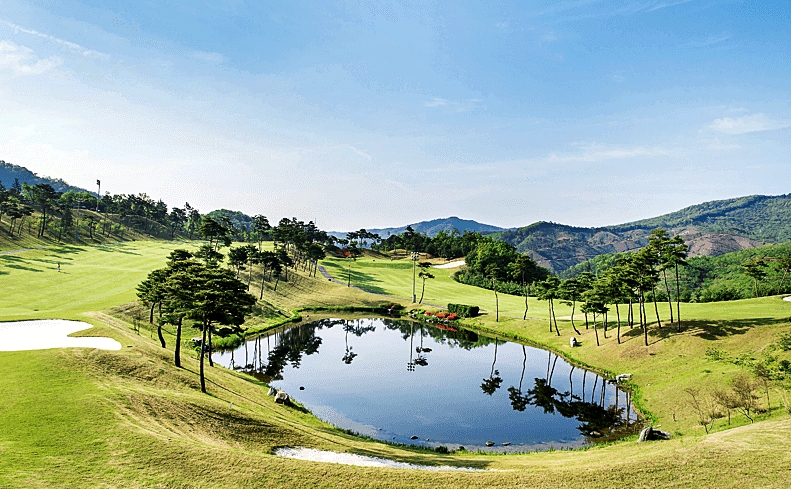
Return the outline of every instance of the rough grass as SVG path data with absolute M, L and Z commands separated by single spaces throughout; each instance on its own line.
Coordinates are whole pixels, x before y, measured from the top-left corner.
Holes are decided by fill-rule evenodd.
M 130 324 L 98 311 L 133 299 L 135 283 L 151 268 L 160 266 L 172 245 L 135 243 L 134 254 L 114 253 L 118 260 L 53 285 L 47 281 L 63 280 L 50 270 L 43 279 L 33 270 L 13 269 L 3 278 L 3 295 L 16 294 L 15 299 L 2 298 L 0 318 L 62 317 L 85 320 L 96 326 L 85 333 L 112 336 L 124 345 L 119 353 L 82 349 L 0 353 L 0 487 L 285 487 L 514 487 L 787 487 L 791 477 L 791 420 L 775 412 L 772 419 L 704 436 L 689 419 L 678 421 L 685 434 L 669 441 L 637 444 L 632 440 L 590 449 L 501 456 L 466 454 L 441 455 L 423 450 L 396 447 L 351 436 L 321 422 L 300 408 L 275 405 L 258 380 L 218 367 L 207 369 L 209 395 L 201 395 L 197 383 L 197 360 L 194 353 L 185 349 L 183 369 L 172 366 L 172 345 L 165 351 L 145 328 L 137 335 Z M 681 312 L 694 321 L 683 335 L 652 335 L 650 348 L 641 347 L 635 336 L 619 347 L 611 339 L 597 349 L 590 330 L 581 335 L 582 348 L 567 350 L 569 323 L 561 323 L 562 339 L 549 335 L 544 318 L 528 321 L 510 318 L 495 324 L 490 313 L 470 324 L 546 344 L 585 362 L 610 371 L 632 370 L 648 407 L 656 413 L 663 427 L 673 430 L 668 407 L 684 405 L 674 384 L 715 376 L 717 362 L 705 358 L 705 347 L 714 345 L 730 354 L 762 354 L 778 331 L 787 331 L 790 305 L 773 298 L 707 309 L 689 308 Z M 377 305 L 383 298 L 300 274 L 264 296 L 269 306 L 286 314 L 299 306 Z M 443 473 L 355 467 L 282 459 L 269 454 L 274 447 L 302 446 L 380 456 L 413 463 L 469 466 L 494 470 L 478 473 Z M 433 296 L 443 302 L 473 302 L 492 293 L 465 289 L 457 291 L 447 282 L 450 297 Z M 377 276 L 383 291 L 402 296 L 404 271 L 393 274 L 392 289 L 387 271 L 367 270 Z M 80 269 L 108 255 L 92 248 L 71 255 Z M 50 258 L 41 250 L 22 255 L 30 268 L 45 267 L 35 259 Z M 58 290 L 80 289 L 85 296 L 58 297 Z M 737 365 L 723 362 L 724 378 Z M 515 304 L 505 315 L 521 315 Z M 91 295 L 89 283 L 101 284 Z M 705 365 L 711 374 L 699 372 Z

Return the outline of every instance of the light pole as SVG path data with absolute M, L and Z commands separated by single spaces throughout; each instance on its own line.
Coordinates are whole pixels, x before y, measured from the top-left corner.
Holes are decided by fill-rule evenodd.
M 411 259 L 413 262 L 413 273 L 412 294 L 413 298 L 412 302 L 415 303 L 416 301 L 415 280 L 416 278 L 415 271 L 416 273 L 416 263 L 418 259 L 419 261 L 420 253 L 418 252 L 412 252 L 411 255 Z
M 96 182 L 98 187 L 97 194 L 97 198 L 96 211 L 98 214 L 99 210 L 99 202 L 101 198 L 101 184 L 99 179 L 98 178 Z

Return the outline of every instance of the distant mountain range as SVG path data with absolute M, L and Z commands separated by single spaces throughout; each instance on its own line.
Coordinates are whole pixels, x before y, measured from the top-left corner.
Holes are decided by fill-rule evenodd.
M 652 218 L 619 225 L 591 228 L 570 226 L 548 222 L 538 222 L 525 227 L 499 232 L 493 235 L 514 245 L 519 251 L 526 252 L 541 265 L 559 272 L 581 262 L 602 254 L 632 250 L 645 246 L 651 230 L 661 226 L 674 235 L 681 234 L 690 247 L 692 256 L 713 256 L 770 243 L 778 243 L 791 240 L 791 194 L 776 196 L 759 195 L 709 202 L 691 206 L 675 212 Z
M 687 207 L 678 211 L 656 217 L 613 226 L 597 227 L 577 227 L 550 222 L 540 221 L 524 227 L 508 229 L 455 217 L 430 220 L 411 224 L 413 230 L 433 236 L 442 230 L 472 231 L 490 235 L 514 245 L 520 252 L 526 252 L 541 265 L 558 272 L 599 255 L 638 249 L 646 245 L 651 230 L 661 226 L 674 235 L 681 234 L 690 247 L 692 256 L 717 256 L 733 251 L 791 240 L 791 194 L 773 196 L 758 195 L 708 202 Z M 50 183 L 58 192 L 86 190 L 68 184 L 60 179 L 41 177 L 25 168 L 0 160 L 0 180 L 8 189 L 17 178 L 21 184 Z M 221 209 L 211 213 L 226 215 L 237 225 L 248 225 L 252 218 L 240 212 Z M 384 238 L 406 231 L 406 226 L 367 230 Z M 346 232 L 329 232 L 336 237 L 344 237 Z
M 77 192 L 87 191 L 88 190 L 70 185 L 61 179 L 46 177 L 41 177 L 27 169 L 23 167 L 0 160 L 0 181 L 6 188 L 10 188 L 14 183 L 14 181 L 18 179 L 20 185 L 24 183 L 31 185 L 42 183 L 50 184 L 57 192 L 65 192 L 69 190 Z
M 418 222 L 410 225 L 416 232 L 424 233 L 432 237 L 440 231 L 449 231 L 456 229 L 461 232 L 468 231 L 486 234 L 499 231 L 503 231 L 506 229 L 495 226 L 481 223 L 476 221 L 461 219 L 454 216 L 450 217 Z M 400 234 L 406 230 L 407 225 L 399 227 L 395 227 L 375 229 L 367 229 L 367 231 L 378 234 L 384 239 L 393 234 Z M 339 237 L 344 237 L 346 232 L 330 232 L 329 234 Z

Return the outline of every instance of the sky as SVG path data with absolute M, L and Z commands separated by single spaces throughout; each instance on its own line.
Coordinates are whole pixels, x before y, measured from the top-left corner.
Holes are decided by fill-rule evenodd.
M 323 2 L 281 1 L 137 1 L 88 0 L 34 1 L 0 0 L 0 159 L 92 190 L 100 178 L 103 192 L 145 194 L 174 206 L 187 202 L 204 212 L 222 207 L 270 217 L 270 221 L 293 216 L 331 230 L 387 227 L 452 215 L 505 227 L 522 226 L 540 220 L 583 226 L 601 226 L 655 216 L 701 202 L 754 194 L 791 193 L 791 2 L 674 0 L 432 2 L 428 0 Z

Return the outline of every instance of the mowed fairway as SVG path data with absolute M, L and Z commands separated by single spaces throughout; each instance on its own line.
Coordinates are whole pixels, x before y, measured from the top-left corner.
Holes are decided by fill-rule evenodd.
M 88 311 L 99 311 L 135 300 L 135 286 L 152 270 L 165 265 L 167 255 L 175 248 L 193 248 L 191 243 L 148 241 L 140 241 L 94 247 L 56 246 L 0 255 L 0 321 L 43 318 L 81 319 L 81 313 Z M 59 262 L 61 266 L 61 273 L 57 271 Z
M 681 310 L 692 320 L 684 335 L 652 334 L 650 348 L 642 347 L 640 334 L 624 332 L 625 345 L 616 345 L 611 335 L 597 349 L 592 330 L 582 329 L 582 348 L 568 349 L 569 321 L 561 320 L 561 338 L 547 332 L 545 304 L 531 299 L 531 321 L 521 321 L 522 298 L 501 296 L 507 317 L 495 324 L 492 313 L 470 322 L 471 326 L 536 341 L 603 370 L 633 370 L 636 382 L 665 429 L 685 431 L 669 441 L 638 444 L 631 440 L 585 450 L 548 452 L 503 456 L 462 453 L 447 455 L 383 444 L 352 436 L 322 422 L 305 411 L 275 404 L 260 381 L 219 367 L 207 367 L 208 395 L 199 393 L 196 352 L 186 347 L 183 352 L 184 369 L 173 367 L 172 336 L 163 350 L 147 329 L 136 335 L 130 324 L 102 312 L 135 299 L 135 286 L 150 270 L 163 265 L 170 250 L 190 243 L 134 242 L 113 249 L 95 248 L 49 249 L 24 252 L 2 263 L 0 314 L 2 320 L 47 317 L 84 320 L 96 326 L 83 334 L 110 336 L 122 343 L 121 351 L 70 349 L 0 353 L 0 487 L 236 488 L 243 487 L 593 487 L 787 487 L 791 477 L 791 420 L 777 408 L 769 420 L 704 436 L 684 408 L 678 389 L 714 375 L 726 378 L 738 367 L 707 361 L 704 352 L 711 344 L 733 355 L 749 352 L 759 355 L 780 331 L 790 331 L 791 304 L 772 298 L 723 304 L 691 305 Z M 302 271 L 290 271 L 290 282 L 282 282 L 277 292 L 266 290 L 265 299 L 285 310 L 303 305 L 370 305 L 384 298 L 308 276 Z M 270 454 L 278 446 L 298 446 L 378 456 L 416 464 L 465 466 L 491 470 L 475 473 L 432 472 L 347 466 L 283 459 Z M 367 258 L 357 261 L 382 292 L 407 299 L 411 293 L 411 268 Z M 426 295 L 439 305 L 449 302 L 477 303 L 491 311 L 483 301 L 493 293 L 454 283 L 446 271 L 436 270 L 437 279 L 427 284 Z M 672 405 L 678 408 L 678 423 L 672 422 Z M 730 319 L 706 319 L 706 313 Z M 59 259 L 63 265 L 60 277 L 56 270 Z M 337 267 L 330 272 L 342 279 Z

